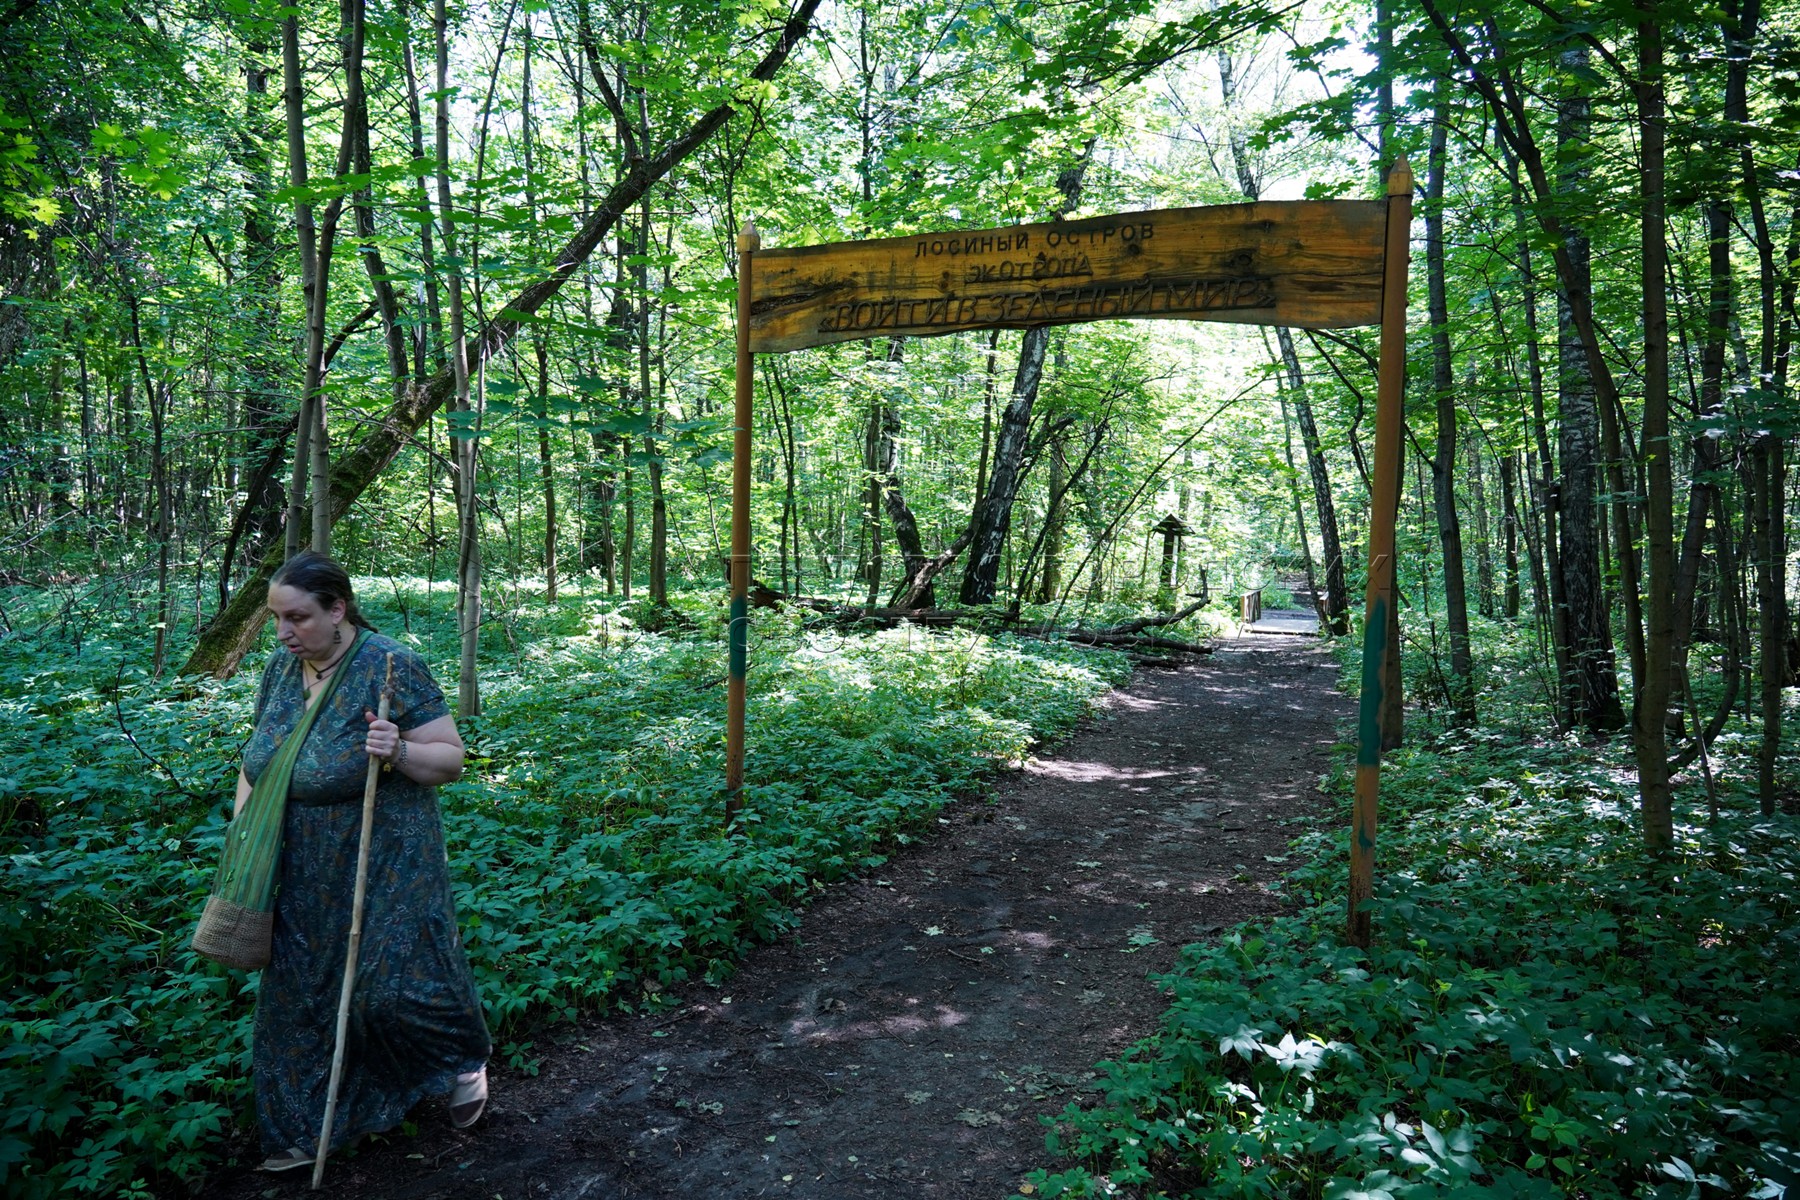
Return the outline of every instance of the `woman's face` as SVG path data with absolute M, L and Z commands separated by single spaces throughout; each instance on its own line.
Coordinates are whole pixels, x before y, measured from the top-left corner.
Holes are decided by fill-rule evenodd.
M 284 584 L 274 584 L 269 589 L 267 606 L 275 617 L 278 638 L 291 653 L 311 661 L 322 662 L 330 658 L 339 647 L 333 638 L 345 616 L 346 606 L 342 600 L 334 601 L 329 608 L 322 607 L 312 593 Z

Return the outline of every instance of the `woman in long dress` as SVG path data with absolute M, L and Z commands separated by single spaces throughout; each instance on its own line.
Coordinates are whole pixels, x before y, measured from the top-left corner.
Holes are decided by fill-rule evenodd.
M 264 670 L 238 785 L 238 807 L 319 688 L 334 674 L 341 678 L 298 754 L 286 808 L 274 911 L 272 957 L 262 976 L 254 1022 L 253 1058 L 257 1115 L 267 1170 L 287 1170 L 312 1163 L 322 1126 L 349 930 L 368 757 L 382 759 L 370 853 L 362 937 L 347 1033 L 345 1065 L 330 1149 L 335 1151 L 366 1134 L 396 1127 L 419 1100 L 438 1093 L 448 1097 L 453 1124 L 471 1126 L 485 1109 L 490 1038 L 457 927 L 435 788 L 462 773 L 464 748 L 441 691 L 418 655 L 370 627 L 357 608 L 347 573 L 329 557 L 308 551 L 287 561 L 270 583 L 268 601 L 281 643 Z M 394 691 L 388 719 L 378 719 L 375 711 L 391 653 Z M 356 644 L 358 626 L 372 632 Z

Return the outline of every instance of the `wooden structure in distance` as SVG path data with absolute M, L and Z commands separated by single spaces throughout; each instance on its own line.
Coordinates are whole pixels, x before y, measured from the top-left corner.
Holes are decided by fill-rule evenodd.
M 1026 328 L 1112 319 L 1183 319 L 1318 328 L 1382 325 L 1355 810 L 1351 840 L 1348 930 L 1352 943 L 1368 946 L 1371 926 L 1363 905 L 1372 893 L 1382 711 L 1400 697 L 1384 695 L 1382 662 L 1398 650 L 1387 641 L 1387 621 L 1394 602 L 1394 523 L 1397 504 L 1412 192 L 1412 172 L 1403 158 L 1391 169 L 1384 200 L 1263 202 L 1121 214 L 998 229 L 938 233 L 763 251 L 754 225 L 745 223 L 739 242 L 727 737 L 727 818 L 734 821 L 742 807 L 746 718 L 753 356 L 876 337 L 935 335 L 996 328 Z

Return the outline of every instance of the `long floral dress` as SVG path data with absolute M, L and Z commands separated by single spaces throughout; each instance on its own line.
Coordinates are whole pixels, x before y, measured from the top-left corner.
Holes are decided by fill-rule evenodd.
M 326 1101 L 340 992 L 347 948 L 367 763 L 365 710 L 376 711 L 388 654 L 393 653 L 395 690 L 389 717 L 404 732 L 448 714 L 442 693 L 417 655 L 386 636 L 372 635 L 337 670 L 345 673 L 298 755 L 287 805 L 274 911 L 272 959 L 262 974 L 254 1023 L 253 1057 L 257 1116 L 265 1152 L 316 1152 Z M 488 1059 L 491 1041 L 456 924 L 436 789 L 384 770 L 378 788 L 359 960 L 348 1028 L 345 1067 L 331 1141 L 334 1151 L 369 1133 L 393 1128 L 424 1097 L 448 1093 L 456 1075 L 476 1070 Z M 255 729 L 244 753 L 244 771 L 253 784 L 269 763 L 280 739 L 296 726 L 305 702 L 300 660 L 278 648 L 265 669 L 257 699 Z

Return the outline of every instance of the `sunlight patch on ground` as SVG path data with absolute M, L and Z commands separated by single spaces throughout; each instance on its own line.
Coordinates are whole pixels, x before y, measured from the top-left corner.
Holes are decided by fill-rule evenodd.
M 1118 782 L 1123 783 L 1167 778 L 1175 772 L 1165 769 L 1148 769 L 1117 766 L 1103 762 L 1072 760 L 1031 760 L 1024 768 L 1027 773 L 1041 775 L 1076 783 Z
M 947 1029 L 965 1024 L 970 1019 L 967 1013 L 944 1005 L 936 1005 L 934 1015 L 897 1015 L 828 1027 L 808 1017 L 789 1023 L 786 1030 L 787 1036 L 818 1042 L 860 1041 L 880 1037 L 915 1035 L 931 1029 Z M 907 1003 L 916 1004 L 918 998 L 909 998 Z
M 1132 712 L 1148 712 L 1165 706 L 1165 702 L 1132 695 L 1122 691 L 1115 691 L 1107 696 L 1103 702 L 1103 707 L 1110 709 L 1120 709 Z

